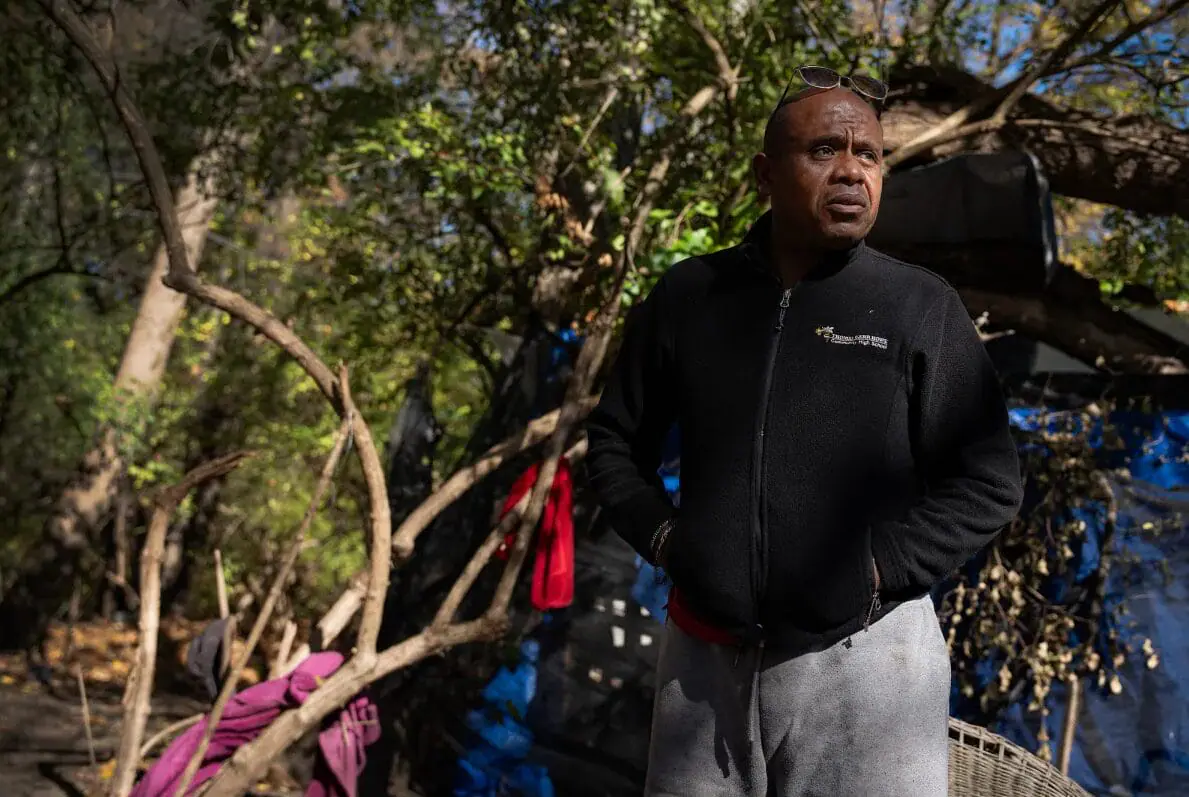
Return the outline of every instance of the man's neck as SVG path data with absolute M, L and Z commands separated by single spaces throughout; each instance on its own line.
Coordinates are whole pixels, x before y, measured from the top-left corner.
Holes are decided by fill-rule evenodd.
M 787 232 L 783 235 L 774 224 L 769 235 L 769 253 L 771 264 L 785 289 L 795 286 L 820 263 L 824 253 L 799 246 L 794 242 L 787 239 Z

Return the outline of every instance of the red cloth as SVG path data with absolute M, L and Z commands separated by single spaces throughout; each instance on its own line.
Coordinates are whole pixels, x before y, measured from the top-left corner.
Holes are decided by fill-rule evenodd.
M 564 458 L 559 461 L 554 481 L 547 498 L 538 535 L 532 587 L 532 601 L 535 608 L 542 611 L 567 607 L 573 602 L 574 588 L 574 543 L 572 510 L 573 504 L 573 486 L 570 467 Z M 505 517 L 535 484 L 540 466 L 534 463 L 515 482 L 504 504 L 500 517 Z M 515 543 L 516 531 L 507 535 L 496 556 L 506 560 L 510 547 Z
M 737 646 L 741 643 L 737 636 L 702 621 L 686 608 L 681 600 L 679 591 L 674 586 L 670 591 L 667 607 L 668 615 L 680 630 L 691 637 L 710 644 L 725 646 Z

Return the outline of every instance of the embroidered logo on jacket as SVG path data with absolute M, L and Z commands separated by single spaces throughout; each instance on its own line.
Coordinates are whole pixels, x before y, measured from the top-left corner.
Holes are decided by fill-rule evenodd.
M 823 326 L 816 329 L 815 333 L 830 343 L 842 345 L 858 345 L 872 347 L 880 349 L 888 349 L 888 339 L 870 335 L 860 335 L 850 336 L 837 334 L 832 326 Z

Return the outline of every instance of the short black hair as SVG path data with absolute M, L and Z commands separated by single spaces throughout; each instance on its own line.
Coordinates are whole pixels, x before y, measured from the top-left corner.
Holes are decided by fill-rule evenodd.
M 765 125 L 763 140 L 763 153 L 769 157 L 779 157 L 783 152 L 783 146 L 787 137 L 781 134 L 780 117 L 787 115 L 785 109 L 797 101 L 810 94 L 817 93 L 822 90 L 811 87 L 805 87 L 785 98 L 771 113 Z M 866 97 L 856 92 L 851 93 L 872 108 L 878 121 L 881 121 L 883 104 Z

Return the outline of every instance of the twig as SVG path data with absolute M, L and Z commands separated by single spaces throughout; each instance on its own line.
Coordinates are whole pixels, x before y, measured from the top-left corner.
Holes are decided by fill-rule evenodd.
M 239 679 L 257 644 L 284 589 L 289 575 L 303 547 L 305 536 L 327 491 L 352 430 L 355 418 L 353 412 L 349 412 L 340 427 L 338 434 L 315 487 L 303 519 L 254 623 L 244 647 L 234 664 L 209 715 L 202 739 L 192 755 L 175 792 L 175 797 L 184 797 L 192 780 L 200 767 L 223 712 L 234 693 Z M 343 391 L 347 394 L 346 373 L 344 368 L 340 376 L 343 383 Z
M 139 756 L 141 760 L 147 757 L 151 751 L 164 741 L 196 724 L 204 718 L 205 714 L 199 713 L 183 719 L 171 724 L 159 731 L 147 740 L 140 749 Z
M 362 605 L 367 589 L 368 572 L 364 570 L 359 572 L 351 579 L 347 588 L 315 626 L 314 639 L 299 646 L 282 669 L 281 676 L 289 673 L 310 655 L 312 647 L 316 645 L 319 649 L 326 649 L 346 627 Z
M 606 113 L 619 95 L 619 88 L 615 85 L 610 86 L 594 116 L 580 138 L 573 156 L 565 167 L 560 173 L 557 179 L 560 180 L 567 176 L 577 163 L 579 158 L 583 154 L 590 139 Z
M 269 679 L 281 678 L 283 669 L 288 660 L 290 652 L 297 633 L 297 624 L 291 620 L 287 620 L 284 626 L 283 633 L 270 670 Z
M 91 724 L 91 718 L 84 679 L 82 674 L 81 665 L 76 665 L 75 669 L 81 700 L 85 734 L 88 746 L 89 762 L 93 772 L 97 777 L 97 762 Z
M 219 675 L 225 675 L 231 664 L 231 651 L 236 636 L 235 627 L 235 618 L 231 617 L 224 569 L 220 549 L 216 548 L 213 555 L 214 559 L 218 609 L 220 618 L 227 621 L 224 627 L 222 649 L 219 666 Z
M 150 703 L 155 671 L 160 613 L 161 569 L 166 532 L 172 513 L 190 491 L 197 485 L 230 472 L 250 455 L 246 452 L 237 452 L 203 464 L 187 473 L 177 484 L 163 490 L 157 495 L 145 544 L 141 554 L 139 637 L 135 663 L 126 688 L 123 724 L 111 793 L 116 797 L 124 797 L 129 794 L 134 783 L 140 756 L 141 741 L 150 711 Z
M 219 615 L 220 619 L 226 619 L 230 614 L 227 589 L 220 548 L 216 548 L 213 553 L 215 569 L 216 593 Z
M 1068 775 L 1072 749 L 1075 740 L 1077 719 L 1080 707 L 1081 679 L 1074 675 L 1068 681 L 1069 696 L 1063 730 L 1058 752 L 1058 768 L 1063 775 Z

